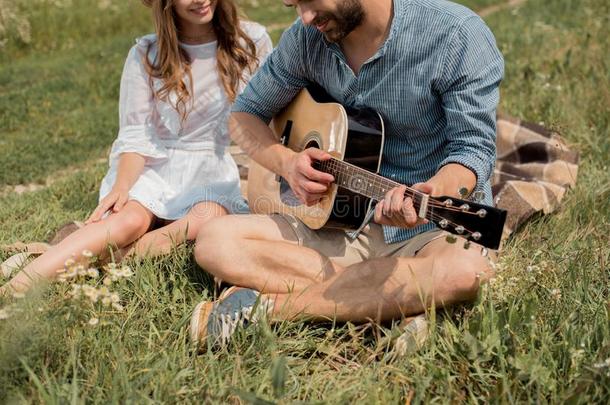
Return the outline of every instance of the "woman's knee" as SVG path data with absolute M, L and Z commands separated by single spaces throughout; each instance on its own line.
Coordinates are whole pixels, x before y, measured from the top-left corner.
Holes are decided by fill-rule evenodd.
M 131 205 L 133 206 L 126 206 L 113 217 L 110 217 L 107 225 L 109 229 L 108 231 L 110 239 L 115 243 L 119 245 L 129 244 L 144 234 L 149 228 L 151 224 L 153 216 L 144 207 L 138 207 Z

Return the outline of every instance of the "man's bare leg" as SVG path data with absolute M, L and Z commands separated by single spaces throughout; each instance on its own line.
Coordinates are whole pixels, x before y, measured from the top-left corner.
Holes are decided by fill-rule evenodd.
M 336 264 L 316 251 L 305 247 L 299 247 L 297 239 L 292 228 L 283 220 L 263 215 L 240 215 L 214 219 L 203 226 L 198 236 L 195 251 L 195 259 L 201 267 L 220 279 L 232 284 L 271 293 L 286 293 L 294 291 L 300 291 L 313 284 L 324 280 L 342 269 Z M 213 255 L 207 254 L 214 251 Z
M 274 313 L 283 318 L 291 318 L 301 314 L 323 318 L 358 321 L 369 319 L 384 320 L 423 312 L 430 305 L 443 306 L 475 298 L 481 278 L 491 271 L 487 258 L 483 257 L 478 246 L 465 251 L 460 244 L 449 244 L 443 239 L 432 241 L 414 258 L 381 258 L 367 261 L 345 267 L 313 250 L 298 246 L 291 230 L 282 228 L 272 218 L 261 216 L 241 216 L 215 219 L 202 228 L 196 248 L 196 259 L 201 266 L 214 275 L 233 284 L 261 291 L 274 302 Z M 214 251 L 215 255 L 205 255 L 205 251 Z
M 468 251 L 458 244 L 449 244 L 443 239 L 436 239 L 428 244 L 417 257 L 403 258 L 383 258 L 370 260 L 350 266 L 327 280 L 291 294 L 264 294 L 263 299 L 273 302 L 273 316 L 282 319 L 292 319 L 303 315 L 320 319 L 335 319 L 341 321 L 363 322 L 371 319 L 379 322 L 422 313 L 431 307 L 444 307 L 474 299 L 481 282 L 487 280 L 492 274 L 488 259 L 481 255 L 481 248 L 473 245 Z

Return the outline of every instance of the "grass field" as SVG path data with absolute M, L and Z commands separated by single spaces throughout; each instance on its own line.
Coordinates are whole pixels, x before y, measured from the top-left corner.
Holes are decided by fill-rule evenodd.
M 226 350 L 196 355 L 189 346 L 186 328 L 192 308 L 200 299 L 215 294 L 209 278 L 192 262 L 189 248 L 178 248 L 169 258 L 130 264 L 136 275 L 114 284 L 125 310 L 105 310 L 66 298 L 70 286 L 59 284 L 13 304 L 8 320 L 0 310 L 0 403 L 168 402 L 206 403 L 350 403 L 469 402 L 606 403 L 610 397 L 610 178 L 608 164 L 610 157 L 610 4 L 604 0 L 531 0 L 486 16 L 506 60 L 506 77 L 502 87 L 501 110 L 531 121 L 540 122 L 560 132 L 582 157 L 577 187 L 569 192 L 560 212 L 528 222 L 508 243 L 501 257 L 498 276 L 471 305 L 432 315 L 433 333 L 419 352 L 398 359 L 391 357 L 387 338 L 399 331 L 390 325 L 381 328 L 364 325 L 314 325 L 302 322 L 247 328 Z M 43 240 L 65 221 L 84 218 L 95 206 L 99 183 L 106 169 L 105 157 L 117 130 L 118 83 L 124 58 L 135 37 L 150 31 L 149 15 L 139 1 L 31 0 L 0 0 L 0 245 L 18 240 Z M 247 16 L 268 26 L 275 41 L 294 15 L 277 0 L 242 0 Z M 41 190 L 20 194 L 12 192 L 16 184 L 47 184 Z M 470 0 L 464 3 L 476 10 L 502 1 Z

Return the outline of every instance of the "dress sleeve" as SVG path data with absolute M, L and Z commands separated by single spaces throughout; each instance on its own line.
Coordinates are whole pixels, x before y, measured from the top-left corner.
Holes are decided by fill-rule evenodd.
M 255 44 L 257 51 L 257 55 L 259 62 L 259 66 L 262 66 L 265 62 L 267 58 L 273 50 L 273 44 L 271 39 L 269 35 L 265 29 L 261 36 L 255 40 Z
M 445 149 L 447 157 L 440 163 L 439 168 L 449 163 L 459 163 L 474 172 L 477 178 L 477 189 L 481 189 L 489 181 L 495 163 L 496 149 L 496 110 L 499 100 L 499 84 L 503 76 L 504 68 L 503 59 L 497 47 L 492 33 L 482 20 L 477 15 L 466 20 L 454 33 L 445 52 L 442 78 L 436 90 L 441 94 L 446 120 L 445 134 L 447 141 Z
M 259 24 L 251 22 L 244 22 L 244 28 L 246 33 L 250 36 L 254 43 L 256 50 L 256 54 L 258 61 L 258 68 L 260 68 L 265 62 L 267 58 L 271 53 L 273 49 L 273 43 L 265 27 Z M 246 71 L 244 74 L 244 79 L 240 83 L 239 94 L 241 94 L 245 89 L 248 83 L 256 72 L 256 71 L 251 73 Z
M 153 94 L 148 81 L 148 75 L 144 67 L 142 58 L 145 53 L 142 45 L 136 45 L 129 52 L 122 74 L 120 86 L 119 115 L 119 134 L 113 145 L 110 156 L 111 160 L 118 158 L 121 153 L 134 152 L 146 157 L 147 161 L 167 158 L 167 152 L 164 146 L 160 143 L 151 120 L 154 112 L 154 101 Z

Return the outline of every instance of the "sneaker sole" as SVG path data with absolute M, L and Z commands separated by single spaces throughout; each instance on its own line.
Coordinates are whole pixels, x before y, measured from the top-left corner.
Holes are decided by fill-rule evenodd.
M 203 343 L 207 337 L 207 322 L 205 326 L 201 331 L 201 324 L 207 320 L 214 306 L 214 302 L 202 301 L 195 308 L 192 315 L 190 325 L 190 337 L 192 342 L 201 350 L 203 346 L 202 342 Z

